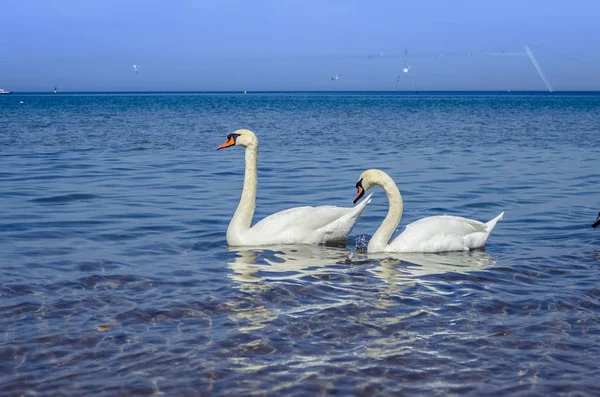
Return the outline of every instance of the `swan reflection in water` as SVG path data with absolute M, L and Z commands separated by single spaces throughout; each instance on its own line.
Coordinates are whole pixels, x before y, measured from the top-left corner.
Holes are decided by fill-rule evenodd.
M 233 261 L 228 263 L 228 267 L 233 271 L 228 276 L 237 283 L 241 292 L 246 294 L 240 299 L 233 300 L 229 304 L 231 311 L 229 319 L 236 322 L 241 332 L 250 332 L 266 327 L 277 318 L 277 314 L 265 307 L 262 297 L 268 295 L 277 289 L 276 283 L 299 280 L 310 276 L 317 277 L 322 274 L 329 274 L 333 271 L 333 267 L 338 266 L 338 274 L 344 270 L 345 265 L 335 265 L 340 261 L 344 261 L 348 256 L 348 251 L 345 249 L 311 245 L 299 245 L 297 246 L 284 246 L 228 248 L 237 255 Z
M 294 246 L 276 246 L 251 248 L 247 247 L 242 249 L 228 248 L 237 255 L 233 262 L 228 263 L 228 267 L 234 272 L 228 276 L 243 285 L 249 284 L 248 288 L 252 289 L 252 284 L 261 283 L 269 281 L 293 280 L 308 276 L 317 276 L 321 274 L 330 273 L 333 267 L 342 268 L 341 264 L 347 259 L 349 253 L 346 249 L 311 245 L 298 245 Z
M 263 248 L 229 249 L 237 254 L 233 262 L 229 262 L 228 266 L 233 272 L 228 276 L 238 283 L 241 291 L 251 293 L 269 292 L 278 283 L 287 281 L 306 282 L 316 279 L 324 280 L 368 273 L 385 283 L 385 288 L 379 288 L 376 296 L 378 300 L 377 307 L 389 306 L 388 298 L 401 292 L 405 289 L 414 286 L 418 278 L 422 276 L 452 272 L 457 273 L 464 273 L 481 270 L 494 264 L 493 256 L 482 250 L 430 254 L 432 253 L 385 253 L 365 255 L 344 249 L 310 245 L 272 247 L 268 249 Z M 348 288 L 340 283 L 332 282 L 341 288 Z M 337 302 L 342 305 L 348 302 Z
M 308 245 L 284 246 L 248 248 L 228 248 L 237 255 L 228 266 L 233 272 L 228 276 L 247 290 L 260 289 L 262 284 L 287 280 L 299 280 L 310 276 L 321 278 L 332 273 L 348 274 L 351 270 L 359 269 L 367 271 L 382 281 L 395 284 L 409 282 L 415 277 L 452 272 L 464 273 L 483 269 L 494 264 L 492 256 L 483 250 L 440 253 L 398 253 L 362 254 L 342 248 Z
M 491 255 L 483 251 L 454 252 L 439 254 L 392 254 L 388 253 L 364 255 L 342 248 L 308 245 L 281 247 L 230 249 L 236 256 L 228 265 L 231 270 L 229 276 L 238 286 L 240 292 L 228 304 L 230 311 L 228 317 L 238 331 L 255 337 L 252 343 L 241 347 L 239 353 L 229 355 L 233 368 L 242 372 L 251 369 L 255 370 L 260 363 L 248 357 L 244 351 L 259 348 L 263 350 L 275 349 L 262 332 L 281 316 L 296 319 L 293 326 L 285 326 L 296 330 L 299 339 L 310 338 L 315 326 L 310 320 L 311 313 L 322 313 L 338 307 L 342 312 L 352 312 L 351 305 L 370 306 L 367 311 L 349 315 L 344 321 L 357 322 L 371 330 L 386 330 L 423 314 L 424 310 L 420 308 L 413 311 L 392 309 L 399 304 L 397 297 L 416 283 L 428 283 L 421 276 L 450 272 L 464 273 L 484 269 L 494 263 Z M 371 338 L 360 355 L 366 358 L 378 358 L 410 351 L 414 337 L 398 328 L 392 338 L 383 331 L 380 338 Z M 325 357 L 308 356 L 296 359 L 308 366 L 322 365 Z M 357 282 L 353 277 L 361 277 L 368 282 Z M 314 287 L 306 297 L 302 291 Z M 435 285 L 428 285 L 429 290 L 436 290 Z M 288 304 L 294 300 L 298 304 Z M 328 288 L 322 289 L 324 283 Z
M 372 273 L 379 278 L 388 282 L 395 280 L 399 282 L 408 280 L 409 278 L 435 274 L 439 274 L 451 272 L 464 273 L 480 270 L 495 264 L 491 255 L 482 250 L 474 250 L 470 251 L 465 251 L 438 253 L 393 253 L 371 254 L 368 256 L 372 259 L 378 259 L 381 264 L 380 268 L 372 269 Z M 382 275 L 376 275 L 378 271 Z

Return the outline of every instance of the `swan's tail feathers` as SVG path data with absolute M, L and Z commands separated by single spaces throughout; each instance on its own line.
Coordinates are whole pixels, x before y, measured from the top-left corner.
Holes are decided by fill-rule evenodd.
M 348 208 L 348 212 L 335 221 L 330 223 L 316 231 L 323 235 L 323 242 L 339 240 L 345 240 L 353 228 L 358 218 L 363 212 L 365 207 L 371 200 L 372 193 L 355 206 Z
M 374 194 L 372 193 L 366 197 L 358 204 L 351 208 L 351 211 L 350 211 L 340 219 L 357 219 L 362 213 L 367 204 L 371 203 L 371 196 Z
M 365 208 L 367 204 L 371 203 L 371 196 L 374 194 L 372 193 L 366 197 L 358 204 L 354 207 L 353 208 L 351 212 L 350 212 L 345 216 L 343 218 L 347 217 L 354 220 L 356 223 L 356 219 L 361 215 Z
M 497 216 L 497 217 L 491 220 L 486 223 L 486 231 L 487 236 L 489 236 L 496 225 L 498 221 L 502 220 L 504 215 L 504 212 L 503 212 Z
M 359 214 L 360 214 L 366 205 L 371 202 L 371 198 L 373 194 L 374 193 L 371 193 L 359 203 L 359 204 L 355 206 L 356 209 L 360 208 L 360 210 Z

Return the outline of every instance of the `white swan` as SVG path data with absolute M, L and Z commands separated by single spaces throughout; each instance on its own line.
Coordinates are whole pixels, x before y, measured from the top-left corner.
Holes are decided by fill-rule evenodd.
M 367 253 L 384 252 L 430 252 L 460 251 L 483 247 L 496 224 L 504 216 L 503 212 L 498 216 L 485 224 L 479 221 L 453 216 L 434 216 L 421 219 L 406 226 L 405 230 L 388 245 L 389 240 L 401 220 L 403 209 L 403 202 L 400 192 L 392 178 L 383 171 L 372 169 L 362 173 L 356 185 L 358 192 L 354 202 L 358 201 L 368 189 L 376 185 L 382 187 L 389 199 L 389 210 L 386 217 L 369 242 L 367 249 Z
M 282 244 L 321 244 L 345 241 L 361 213 L 370 200 L 370 195 L 358 205 L 352 208 L 340 208 L 335 206 L 301 207 L 289 209 L 270 215 L 251 227 L 255 207 L 257 184 L 257 169 L 258 139 L 252 131 L 241 129 L 227 136 L 227 141 L 218 147 L 218 150 L 233 146 L 240 146 L 245 147 L 245 172 L 243 188 L 239 205 L 228 226 L 226 238 L 229 246 L 256 246 Z

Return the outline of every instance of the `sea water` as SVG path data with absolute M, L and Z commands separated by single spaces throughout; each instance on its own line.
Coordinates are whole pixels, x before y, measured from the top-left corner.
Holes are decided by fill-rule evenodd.
M 257 395 L 600 395 L 600 231 L 590 228 L 600 208 L 600 93 L 333 93 L 27 94 L 0 97 L 0 395 Z M 369 168 L 383 169 L 396 181 L 405 201 L 400 227 L 426 216 L 449 214 L 485 221 L 505 212 L 483 251 L 364 257 L 364 247 L 387 213 L 387 197 L 379 188 L 351 234 L 346 247 L 285 246 L 248 249 L 227 247 L 225 233 L 240 198 L 244 169 L 243 148 L 215 149 L 237 128 L 249 128 L 259 136 L 258 185 L 255 221 L 282 209 L 307 205 L 351 206 L 360 173 Z

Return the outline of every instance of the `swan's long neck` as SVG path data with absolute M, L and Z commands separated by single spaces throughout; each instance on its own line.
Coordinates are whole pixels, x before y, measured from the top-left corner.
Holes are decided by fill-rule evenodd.
M 255 209 L 257 185 L 257 165 L 258 145 L 256 144 L 245 148 L 245 172 L 243 188 L 239 204 L 232 218 L 228 228 L 227 234 L 237 234 L 249 230 L 251 225 Z
M 384 220 L 371 239 L 366 250 L 369 252 L 383 252 L 385 249 L 391 237 L 401 220 L 403 209 L 403 201 L 399 190 L 394 181 L 386 174 L 382 173 L 373 184 L 381 186 L 386 193 L 389 203 L 389 208 L 388 213 Z

